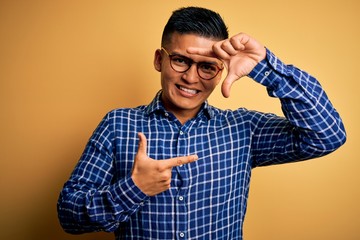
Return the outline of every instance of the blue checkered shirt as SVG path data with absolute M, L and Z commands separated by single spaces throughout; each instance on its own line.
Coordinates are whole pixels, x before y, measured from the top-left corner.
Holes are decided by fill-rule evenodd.
M 65 184 L 58 201 L 58 212 L 60 221 L 66 232 L 77 233 L 96 231 L 114 231 L 116 239 L 242 239 L 242 229 L 247 203 L 251 172 L 253 167 L 293 162 L 322 156 L 335 150 L 345 142 L 346 136 L 341 119 L 318 82 L 313 77 L 291 65 L 285 65 L 267 49 L 267 58 L 258 64 L 248 76 L 268 88 L 269 95 L 280 99 L 285 118 L 240 108 L 236 110 L 221 110 L 212 106 L 205 102 L 198 115 L 183 125 L 169 112 L 165 110 L 160 100 L 161 90 L 149 105 L 133 108 L 113 110 L 105 116 L 91 137 L 80 160 L 70 178 Z M 154 159 L 164 159 L 193 154 L 200 156 L 196 162 L 173 168 L 171 188 L 163 193 L 150 197 L 141 192 L 131 179 L 131 172 L 138 145 L 138 132 L 144 132 L 148 141 L 148 155 Z

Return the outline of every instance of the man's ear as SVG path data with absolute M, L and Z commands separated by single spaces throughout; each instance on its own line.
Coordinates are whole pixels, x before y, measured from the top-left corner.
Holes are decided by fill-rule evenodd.
M 154 57 L 154 65 L 155 69 L 159 72 L 161 72 L 161 68 L 162 58 L 161 50 L 159 49 L 158 48 L 155 52 Z

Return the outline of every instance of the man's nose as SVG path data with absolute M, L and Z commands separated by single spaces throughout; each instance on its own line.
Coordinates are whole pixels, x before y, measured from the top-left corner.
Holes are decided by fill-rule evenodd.
M 194 64 L 192 64 L 190 68 L 184 73 L 183 78 L 183 79 L 189 83 L 195 83 L 199 81 L 199 76 L 197 71 L 197 67 L 196 63 Z

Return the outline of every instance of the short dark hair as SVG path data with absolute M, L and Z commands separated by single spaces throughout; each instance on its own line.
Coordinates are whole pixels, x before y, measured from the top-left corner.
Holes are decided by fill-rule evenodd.
M 176 32 L 180 34 L 193 34 L 198 35 L 202 37 L 211 38 L 215 40 L 223 40 L 228 38 L 228 30 L 221 16 L 217 13 L 211 10 L 199 7 L 185 7 L 173 11 L 173 12 L 166 25 L 165 25 L 162 37 L 162 46 L 170 42 L 172 34 Z

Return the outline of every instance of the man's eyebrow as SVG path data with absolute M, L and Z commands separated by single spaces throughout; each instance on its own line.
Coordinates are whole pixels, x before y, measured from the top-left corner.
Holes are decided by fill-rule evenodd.
M 222 67 L 222 63 L 223 64 L 219 59 L 219 62 L 207 60 L 203 61 L 196 61 L 189 57 L 183 55 L 177 52 L 174 52 L 170 53 L 170 55 L 182 57 L 190 60 L 193 62 L 197 62 L 210 64 L 219 65 Z M 214 59 L 216 59 L 215 57 Z
M 201 61 L 199 62 L 205 63 L 218 65 L 222 63 L 221 62 L 219 63 L 215 61 Z
M 170 54 L 170 55 L 174 55 L 179 56 L 186 58 L 191 59 L 191 58 L 177 52 L 173 52 L 171 53 Z

